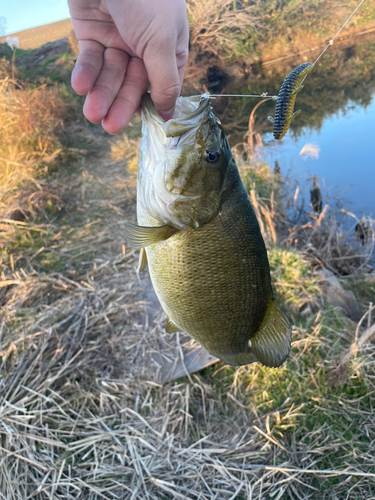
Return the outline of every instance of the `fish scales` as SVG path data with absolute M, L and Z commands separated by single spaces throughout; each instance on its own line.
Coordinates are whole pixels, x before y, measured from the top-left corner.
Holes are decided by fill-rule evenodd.
M 147 262 L 154 289 L 168 318 L 167 331 L 185 331 L 212 354 L 229 364 L 238 365 L 259 361 L 268 366 L 279 366 L 289 353 L 291 341 L 291 329 L 288 321 L 273 297 L 267 253 L 257 220 L 220 123 L 213 114 L 207 98 L 202 97 L 199 103 L 190 98 L 178 98 L 175 121 L 164 123 L 153 108 L 149 96 L 143 99 L 143 137 L 140 146 L 137 205 L 138 226 L 126 224 L 126 234 L 130 244 L 141 249 L 140 268 Z M 156 240 L 150 243 L 150 235 L 154 232 Z
M 247 347 L 248 339 L 244 332 L 257 330 L 265 311 L 270 290 L 268 261 L 266 252 L 258 226 L 246 192 L 238 200 L 236 189 L 223 206 L 223 209 L 212 222 L 197 229 L 190 228 L 175 235 L 164 242 L 155 243 L 146 249 L 151 278 L 157 295 L 165 312 L 182 331 L 189 332 L 194 331 L 194 338 L 212 354 L 220 358 L 227 354 L 242 354 Z M 158 222 L 144 214 L 138 220 L 143 225 L 154 225 Z M 237 189 L 242 187 L 239 182 Z

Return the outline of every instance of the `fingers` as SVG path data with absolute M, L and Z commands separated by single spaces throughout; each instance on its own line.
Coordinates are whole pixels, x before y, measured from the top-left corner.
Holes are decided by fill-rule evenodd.
M 110 134 L 117 134 L 128 124 L 139 107 L 142 96 L 147 90 L 149 84 L 146 69 L 142 60 L 134 57 L 130 59 L 126 72 L 125 80 L 102 123 L 103 128 Z
M 95 123 L 101 122 L 108 112 L 120 89 L 123 84 L 129 60 L 129 55 L 122 51 L 117 49 L 109 48 L 104 51 L 103 64 L 99 75 L 86 99 L 83 112 L 87 119 Z
M 80 95 L 86 95 L 91 89 L 96 81 L 102 67 L 104 48 L 99 42 L 89 41 L 79 41 L 79 55 L 72 73 L 72 78 L 71 80 L 72 86 L 75 92 Z
M 94 124 L 102 121 L 103 128 L 112 135 L 121 131 L 129 122 L 140 105 L 142 95 L 147 91 L 149 84 L 146 70 L 142 60 L 134 57 L 130 58 L 124 51 L 112 48 L 104 49 L 99 43 L 91 42 L 80 42 L 80 55 L 74 72 L 72 76 L 72 85 L 75 91 L 80 94 L 88 93 L 83 110 L 85 117 Z
M 173 44 L 171 44 L 172 51 L 168 50 L 162 50 L 149 52 L 144 54 L 144 61 L 150 83 L 151 98 L 156 109 L 163 119 L 167 120 L 172 117 L 175 104 L 181 90 L 181 83 Z
M 84 113 L 87 119 L 95 123 L 102 122 L 104 128 L 110 133 L 117 133 L 128 124 L 134 113 L 140 106 L 142 96 L 151 86 L 151 97 L 156 109 L 166 121 L 172 117 L 175 104 L 180 92 L 187 59 L 188 33 L 185 2 L 176 3 L 177 15 L 168 11 L 166 15 L 158 11 L 151 16 L 150 27 L 146 32 L 137 33 L 137 25 L 140 21 L 137 12 L 138 0 L 129 1 L 127 8 L 127 16 L 119 17 L 122 23 L 120 27 L 128 29 L 119 30 L 116 23 L 117 14 L 112 14 L 114 20 L 105 18 L 96 25 L 91 18 L 87 22 L 83 19 L 75 19 L 75 28 L 81 40 L 79 44 L 80 52 L 72 76 L 72 87 L 80 95 L 88 94 L 84 106 Z M 170 6 L 176 6 L 173 1 Z
M 172 117 L 177 97 L 180 95 L 185 69 L 188 57 L 188 48 L 189 36 L 185 0 L 172 2 L 169 7 L 176 9 L 171 17 L 171 12 L 166 12 L 164 16 L 163 25 L 164 29 L 154 31 L 153 36 L 145 48 L 143 56 L 150 83 L 151 98 L 157 111 L 166 120 Z

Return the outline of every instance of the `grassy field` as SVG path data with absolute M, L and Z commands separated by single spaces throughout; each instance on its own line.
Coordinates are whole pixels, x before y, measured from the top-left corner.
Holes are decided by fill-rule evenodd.
M 185 334 L 165 334 L 165 315 L 152 303 L 148 274 L 135 275 L 138 253 L 127 247 L 123 232 L 124 221 L 135 221 L 136 154 L 141 122 L 136 117 L 124 133 L 114 138 L 82 118 L 82 99 L 75 96 L 67 84 L 74 57 L 62 44 L 61 52 L 35 59 L 34 51 L 16 54 L 15 76 L 8 55 L 1 65 L 0 140 L 0 493 L 4 499 L 211 499 L 338 499 L 375 499 L 375 347 L 371 341 L 375 312 L 368 307 L 375 296 L 375 275 L 367 260 L 374 247 L 363 248 L 350 240 L 326 218 L 310 217 L 304 227 L 285 227 L 280 180 L 265 164 L 252 161 L 249 148 L 236 152 L 239 168 L 260 219 L 268 247 L 275 291 L 293 322 L 293 343 L 290 357 L 281 369 L 269 369 L 256 364 L 235 368 L 218 363 L 202 371 L 162 385 L 160 378 L 160 355 L 178 361 L 182 346 L 190 341 Z M 333 270 L 344 288 L 353 292 L 361 308 L 362 322 L 353 321 L 326 300 L 314 269 L 323 265 Z M 337 262 L 351 262 L 350 275 L 342 278 Z
M 18 37 L 19 41 L 20 49 L 24 50 L 35 49 L 49 42 L 52 42 L 65 37 L 69 34 L 72 29 L 72 24 L 70 19 L 66 19 L 61 21 L 56 22 L 25 30 L 10 35 Z M 5 43 L 6 36 L 2 36 L 0 39 L 0 43 Z

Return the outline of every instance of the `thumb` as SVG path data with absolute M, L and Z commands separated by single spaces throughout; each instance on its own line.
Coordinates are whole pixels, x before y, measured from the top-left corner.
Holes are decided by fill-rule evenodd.
M 148 79 L 150 83 L 150 92 L 152 100 L 156 110 L 161 116 L 166 121 L 172 117 L 177 98 L 180 94 L 182 83 L 179 76 L 175 52 L 170 50 L 165 50 L 165 47 L 160 47 L 158 51 L 154 50 L 150 53 L 144 54 L 144 62 L 148 75 Z

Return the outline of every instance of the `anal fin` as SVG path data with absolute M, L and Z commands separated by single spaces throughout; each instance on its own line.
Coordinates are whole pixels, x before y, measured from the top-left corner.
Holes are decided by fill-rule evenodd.
M 291 327 L 285 314 L 274 299 L 270 299 L 268 305 L 264 318 L 258 330 L 251 339 L 251 349 L 259 362 L 268 367 L 278 367 L 284 362 L 290 351 L 291 345 Z
M 165 329 L 166 332 L 169 333 L 181 332 L 182 331 L 168 316 L 167 319 Z
M 218 355 L 217 357 L 225 363 L 231 366 L 240 366 L 250 364 L 254 362 L 257 362 L 258 360 L 255 355 L 249 347 L 246 351 L 246 352 L 234 354 L 225 354 L 225 356 L 222 356 Z

